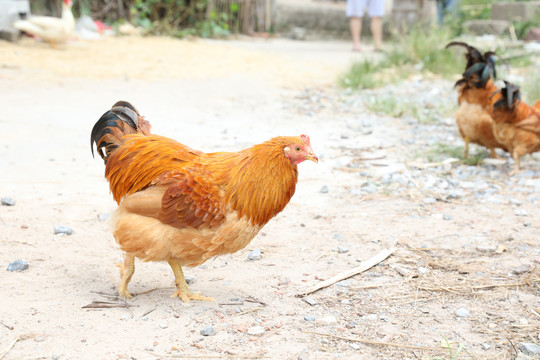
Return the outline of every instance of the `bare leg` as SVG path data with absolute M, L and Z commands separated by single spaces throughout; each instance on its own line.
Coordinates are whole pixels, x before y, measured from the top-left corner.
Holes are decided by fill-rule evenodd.
M 121 279 L 121 283 L 118 290 L 118 294 L 122 297 L 131 298 L 131 295 L 127 289 L 128 284 L 133 274 L 135 269 L 134 262 L 134 256 L 126 253 L 124 259 L 123 263 L 117 265 L 120 269 Z
M 173 260 L 169 260 L 168 262 L 172 269 L 175 277 L 175 283 L 177 290 L 171 297 L 179 297 L 182 301 L 187 303 L 191 300 L 210 301 L 214 301 L 214 299 L 210 297 L 206 297 L 199 294 L 194 293 L 190 293 L 188 286 L 184 278 L 183 272 L 179 263 Z
M 463 155 L 464 159 L 468 159 L 469 143 L 470 141 L 468 137 L 464 137 L 465 144 L 464 148 L 464 152 Z
M 373 17 L 371 20 L 371 30 L 374 41 L 374 43 L 375 49 L 380 50 L 382 49 L 382 38 L 383 34 L 382 19 L 381 17 Z
M 362 26 L 362 18 L 355 17 L 351 17 L 350 20 L 350 29 L 353 41 L 353 50 L 358 51 L 362 50 L 361 49 L 361 42 L 360 42 Z

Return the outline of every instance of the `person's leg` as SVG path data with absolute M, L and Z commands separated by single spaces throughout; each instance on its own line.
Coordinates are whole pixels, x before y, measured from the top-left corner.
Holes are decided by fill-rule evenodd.
M 369 0 L 368 6 L 369 14 L 371 18 L 371 32 L 373 37 L 375 49 L 378 50 L 382 49 L 383 28 L 382 17 L 384 16 L 384 12 L 385 0 Z
M 351 17 L 350 20 L 350 29 L 353 41 L 353 50 L 358 51 L 361 49 L 361 42 L 360 42 L 362 26 L 362 18 L 356 17 Z
M 382 49 L 382 39 L 383 33 L 382 18 L 380 17 L 375 17 L 371 18 L 371 30 L 374 41 L 374 45 L 376 50 L 378 50 Z
M 347 0 L 347 9 L 346 14 L 350 19 L 350 29 L 353 41 L 353 50 L 358 52 L 361 48 L 361 43 L 360 41 L 361 37 L 362 23 L 362 19 L 366 5 L 366 0 Z

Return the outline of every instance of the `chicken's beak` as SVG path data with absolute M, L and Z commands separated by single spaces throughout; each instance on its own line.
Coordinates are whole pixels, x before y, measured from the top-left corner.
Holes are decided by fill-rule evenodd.
M 310 160 L 316 163 L 318 163 L 318 158 L 311 149 L 309 149 L 308 154 L 305 159 L 306 160 Z

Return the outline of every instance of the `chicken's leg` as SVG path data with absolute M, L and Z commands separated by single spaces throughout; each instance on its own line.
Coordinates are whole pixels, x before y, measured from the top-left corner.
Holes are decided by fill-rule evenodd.
M 491 156 L 491 158 L 496 159 L 501 159 L 501 157 L 496 153 L 495 148 L 489 148 Z
M 512 155 L 512 156 L 514 160 L 514 167 L 512 171 L 510 172 L 510 176 L 512 176 L 518 174 L 520 171 L 520 154 L 516 151 L 514 151 Z
M 464 148 L 463 157 L 464 159 L 468 159 L 469 143 L 470 142 L 469 138 L 465 136 L 464 138 L 465 144 Z
M 185 280 L 184 275 L 182 269 L 180 265 L 177 261 L 173 260 L 169 260 L 168 262 L 172 269 L 175 277 L 175 283 L 177 290 L 171 297 L 179 297 L 182 301 L 187 302 L 191 300 L 210 301 L 214 301 L 214 299 L 210 297 L 206 297 L 196 293 L 191 293 Z
M 126 253 L 124 259 L 123 263 L 117 265 L 120 269 L 121 279 L 121 283 L 118 290 L 119 295 L 125 298 L 131 298 L 131 295 L 127 289 L 128 284 L 133 274 L 135 269 L 134 262 L 134 256 Z

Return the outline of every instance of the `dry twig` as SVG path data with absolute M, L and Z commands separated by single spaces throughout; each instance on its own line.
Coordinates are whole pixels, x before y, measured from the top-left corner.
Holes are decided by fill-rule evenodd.
M 5 349 L 0 352 L 0 360 L 4 358 L 4 357 L 14 346 L 20 339 L 19 337 L 18 337 L 14 339 Z
M 298 297 L 302 297 L 309 294 L 313 293 L 321 289 L 329 286 L 340 281 L 361 273 L 367 270 L 383 261 L 391 255 L 396 249 L 392 247 L 392 248 L 383 250 L 371 258 L 362 262 L 359 266 L 336 275 L 329 279 L 303 292 L 296 295 Z
M 413 349 L 435 351 L 442 351 L 438 348 L 418 346 L 403 344 L 392 343 L 388 342 L 374 341 L 365 339 L 348 337 L 341 336 L 325 333 L 310 331 L 301 331 L 305 333 L 317 335 L 340 339 L 350 341 L 363 343 L 371 345 L 376 345 L 396 347 L 408 349 Z

